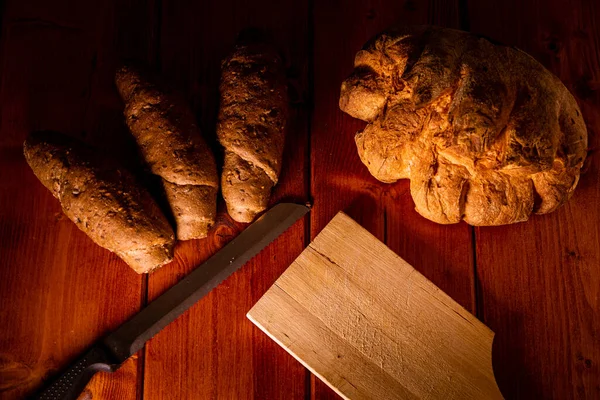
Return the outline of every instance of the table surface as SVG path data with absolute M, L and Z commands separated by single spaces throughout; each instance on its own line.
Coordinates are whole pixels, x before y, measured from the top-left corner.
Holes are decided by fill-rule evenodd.
M 499 386 L 507 398 L 538 399 L 600 399 L 600 165 L 598 150 L 600 127 L 600 2 L 593 0 L 416 0 L 254 1 L 134 0 L 85 1 L 7 0 L 4 5 L 0 43 L 0 398 L 13 399 L 29 394 L 99 338 L 114 329 L 239 233 L 245 226 L 231 222 L 220 200 L 218 222 L 208 239 L 178 243 L 175 261 L 150 275 L 137 275 L 114 255 L 95 245 L 62 214 L 58 203 L 33 175 L 22 157 L 22 143 L 29 131 L 49 128 L 82 138 L 127 159 L 135 151 L 122 119 L 122 106 L 113 84 L 113 72 L 120 59 L 134 59 L 151 65 L 187 95 L 211 144 L 218 153 L 214 130 L 217 107 L 220 60 L 229 52 L 240 29 L 251 26 L 266 29 L 287 60 L 293 110 L 280 185 L 276 187 L 272 201 L 311 201 L 313 212 L 158 335 L 114 374 L 97 374 L 86 390 L 86 399 L 332 399 L 338 397 L 246 319 L 245 314 L 310 241 L 338 211 L 342 209 L 496 332 L 492 361 Z M 439 226 L 416 214 L 406 180 L 388 186 L 373 179 L 358 158 L 352 135 L 365 125 L 338 110 L 339 83 L 351 72 L 354 53 L 373 35 L 396 22 L 416 24 L 427 23 L 470 30 L 527 51 L 563 80 L 581 106 L 590 137 L 589 154 L 581 181 L 571 201 L 556 212 L 510 226 L 475 228 L 462 224 Z

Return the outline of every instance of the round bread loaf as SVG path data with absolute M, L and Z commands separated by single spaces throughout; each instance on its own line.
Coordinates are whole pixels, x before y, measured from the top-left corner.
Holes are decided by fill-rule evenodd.
M 369 123 L 355 138 L 360 158 L 374 177 L 384 182 L 394 182 L 399 179 L 410 179 L 410 190 L 418 212 L 426 218 L 442 224 L 455 223 L 463 220 L 472 225 L 499 225 L 525 221 L 533 213 L 543 214 L 553 211 L 570 198 L 577 184 L 587 149 L 587 130 L 575 99 L 558 79 L 530 56 L 515 48 L 494 44 L 484 38 L 461 31 L 430 26 L 405 26 L 391 29 L 376 36 L 356 55 L 353 74 L 341 85 L 340 109 Z

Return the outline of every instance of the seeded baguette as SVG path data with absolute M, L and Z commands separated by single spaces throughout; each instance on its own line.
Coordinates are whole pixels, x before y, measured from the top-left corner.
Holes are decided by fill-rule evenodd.
M 272 188 L 277 184 L 281 168 L 284 145 L 284 138 L 288 112 L 287 88 L 282 60 L 272 47 L 259 41 L 247 40 L 238 43 L 232 52 L 222 65 L 222 74 L 220 86 L 220 108 L 217 129 L 218 138 L 225 150 L 224 165 L 221 179 L 222 191 L 230 217 L 239 222 L 250 222 L 267 207 Z
M 167 220 L 147 190 L 139 184 L 130 172 L 114 161 L 80 142 L 55 132 L 35 132 L 24 142 L 24 154 L 27 162 L 39 180 L 60 202 L 64 213 L 85 233 L 97 244 L 115 253 L 121 258 L 137 273 L 147 273 L 171 261 L 175 242 L 173 231 Z
M 216 200 L 218 188 L 218 176 L 214 157 L 201 135 L 193 114 L 185 100 L 167 88 L 161 86 L 145 73 L 130 66 L 124 66 L 116 72 L 116 85 L 125 104 L 124 114 L 128 126 L 153 174 L 160 177 L 176 223 L 176 233 L 179 240 L 197 239 L 206 237 L 210 228 L 214 223 L 216 212 Z

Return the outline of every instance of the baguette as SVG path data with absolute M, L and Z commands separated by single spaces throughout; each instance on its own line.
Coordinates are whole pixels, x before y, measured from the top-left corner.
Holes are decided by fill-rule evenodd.
M 242 41 L 237 44 L 232 53 L 223 63 L 220 87 L 220 108 L 217 126 L 218 138 L 225 150 L 223 171 L 221 181 L 222 191 L 230 217 L 239 222 L 250 222 L 267 207 L 271 190 L 277 183 L 281 169 L 285 129 L 288 111 L 287 88 L 282 60 L 271 46 L 257 41 Z
M 159 176 L 162 180 L 164 190 L 176 223 L 177 239 L 182 240 L 205 238 L 216 217 L 216 200 L 218 188 L 218 179 L 215 159 L 209 148 L 203 139 L 192 112 L 184 100 L 168 89 L 159 85 L 138 69 L 126 65 L 116 72 L 116 85 L 125 105 L 124 115 L 128 126 L 153 174 Z
M 101 155 L 78 141 L 54 132 L 35 132 L 24 143 L 25 159 L 39 180 L 60 202 L 64 213 L 85 233 L 97 244 L 115 253 L 121 258 L 137 273 L 149 272 L 171 261 L 175 242 L 173 231 L 165 217 L 147 190 L 138 183 L 130 172 L 112 160 Z

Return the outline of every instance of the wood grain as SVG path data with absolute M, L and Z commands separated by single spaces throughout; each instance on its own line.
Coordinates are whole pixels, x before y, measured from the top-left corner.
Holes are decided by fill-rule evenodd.
M 493 375 L 491 357 L 493 332 L 344 213 L 339 212 L 249 312 L 248 317 L 343 397 L 350 399 L 399 399 L 436 398 L 459 399 L 502 399 Z
M 243 399 L 249 398 L 284 399 L 304 398 L 306 371 L 273 342 L 264 337 L 244 316 L 254 303 L 303 249 L 305 226 L 297 224 L 266 250 L 231 277 L 147 345 L 144 387 L 144 399 L 228 398 Z M 273 203 L 285 199 L 306 202 L 307 113 L 302 94 L 307 85 L 308 37 L 307 27 L 308 15 L 307 3 L 290 1 L 277 2 L 257 1 L 250 4 L 243 1 L 202 3 L 194 0 L 162 3 L 160 38 L 160 69 L 164 76 L 185 93 L 193 105 L 204 133 L 217 152 L 217 159 L 222 160 L 221 149 L 215 138 L 215 124 L 218 102 L 218 88 L 221 61 L 232 49 L 238 34 L 243 28 L 254 27 L 264 30 L 283 54 L 292 82 L 294 108 L 288 133 L 282 176 L 272 199 Z M 229 220 L 221 201 L 218 223 L 208 239 L 181 243 L 176 250 L 176 261 L 167 269 L 160 270 L 149 278 L 149 299 L 154 298 L 234 237 L 245 226 Z
M 239 30 L 252 25 L 269 29 L 288 63 L 295 112 L 281 180 L 273 200 L 306 200 L 309 192 L 314 206 L 310 220 L 295 228 L 150 344 L 146 372 L 143 351 L 115 375 L 99 374 L 87 389 L 93 398 L 152 398 L 238 396 L 242 398 L 338 398 L 318 380 L 307 383 L 305 369 L 242 316 L 335 214 L 342 208 L 468 310 L 473 311 L 497 332 L 493 360 L 500 387 L 508 398 L 599 398 L 600 241 L 598 135 L 600 128 L 599 6 L 595 0 L 476 0 L 228 1 L 113 0 L 76 2 L 71 1 L 9 0 L 2 3 L 2 32 L 0 38 L 0 373 L 0 398 L 22 398 L 102 335 L 132 315 L 149 297 L 154 298 L 244 228 L 234 224 L 222 212 L 210 240 L 181 243 L 176 263 L 151 279 L 148 294 L 145 278 L 134 275 L 122 261 L 96 246 L 63 217 L 58 204 L 33 176 L 22 158 L 21 143 L 31 129 L 53 128 L 104 147 L 135 165 L 135 147 L 122 121 L 121 104 L 112 83 L 113 69 L 121 58 L 132 58 L 158 68 L 187 95 L 211 144 L 218 150 L 214 135 L 220 61 L 230 49 Z M 556 213 L 509 227 L 478 229 L 474 237 L 467 225 L 440 227 L 415 214 L 406 181 L 384 186 L 369 175 L 356 154 L 352 135 L 364 126 L 338 110 L 339 85 L 351 70 L 354 53 L 374 34 L 395 22 L 436 24 L 469 29 L 526 50 L 557 74 L 577 97 L 590 132 L 590 162 L 572 201 Z M 471 255 L 476 241 L 476 259 Z
M 407 181 L 401 181 L 393 185 L 382 184 L 372 177 L 358 157 L 353 137 L 365 124 L 341 112 L 338 105 L 341 82 L 352 72 L 354 55 L 368 39 L 395 23 L 422 24 L 430 23 L 457 28 L 459 23 L 459 8 L 457 0 L 431 1 L 336 1 L 314 2 L 314 97 L 315 101 L 311 133 L 311 193 L 314 200 L 314 208 L 311 214 L 311 237 L 315 236 L 339 210 L 343 210 L 410 263 L 418 270 L 466 308 L 473 311 L 475 303 L 475 286 L 473 270 L 471 229 L 463 223 L 453 226 L 441 226 L 424 219 L 415 212 Z M 339 398 L 324 385 L 313 379 L 313 399 Z
M 0 319 L 2 326 L 0 339 L 0 397 L 8 399 L 23 397 L 55 374 L 98 338 L 123 322 L 141 307 L 144 280 L 113 254 L 97 246 L 62 214 L 59 204 L 37 180 L 27 166 L 22 155 L 22 142 L 30 131 L 36 129 L 55 129 L 94 143 L 109 141 L 116 145 L 124 131 L 118 129 L 119 103 L 109 77 L 116 61 L 113 46 L 119 37 L 126 36 L 146 24 L 146 15 L 139 9 L 133 13 L 130 2 L 121 2 L 120 15 L 130 13 L 140 18 L 128 19 L 127 24 L 117 20 L 114 4 L 100 4 L 30 1 L 26 2 L 8 2 L 5 6 L 2 23 L 0 104 L 0 280 Z M 135 399 L 139 380 L 137 358 L 132 358 L 114 375 L 98 375 L 87 388 L 87 394 L 96 398 Z M 127 54 L 128 48 L 122 47 L 122 54 Z
M 558 76 L 576 97 L 588 127 L 590 152 L 586 169 L 572 199 L 564 206 L 552 214 L 534 217 L 526 223 L 494 228 L 477 229 L 477 268 L 481 282 L 482 296 L 481 310 L 483 319 L 497 334 L 493 357 L 499 385 L 508 398 L 591 399 L 600 398 L 600 269 L 600 161 L 598 157 L 600 126 L 600 5 L 597 1 L 571 0 L 558 2 L 509 0 L 501 2 L 469 2 L 471 30 L 510 45 L 515 45 L 528 52 Z

